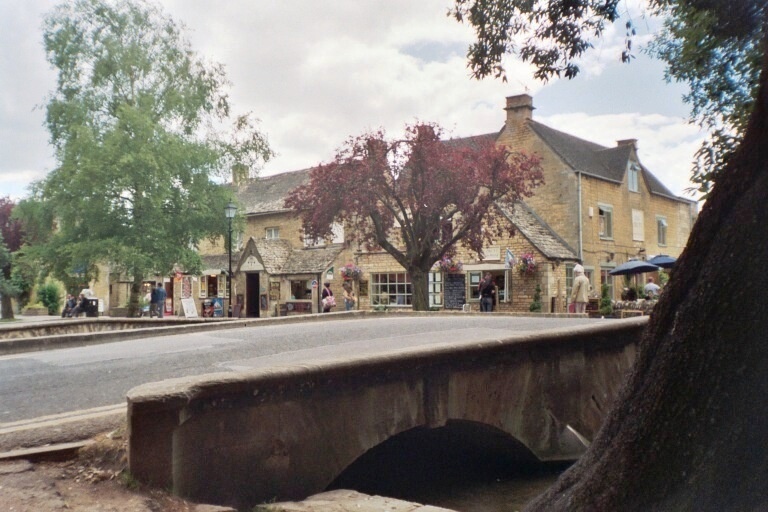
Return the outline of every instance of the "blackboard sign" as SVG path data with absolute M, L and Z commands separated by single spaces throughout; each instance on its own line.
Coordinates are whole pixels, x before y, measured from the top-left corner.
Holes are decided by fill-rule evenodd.
M 465 274 L 445 274 L 444 293 L 445 309 L 461 309 L 466 300 Z

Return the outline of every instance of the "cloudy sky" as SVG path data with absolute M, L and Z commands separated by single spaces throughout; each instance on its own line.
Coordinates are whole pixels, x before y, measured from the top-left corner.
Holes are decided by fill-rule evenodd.
M 185 25 L 193 49 L 206 58 L 224 64 L 232 84 L 231 95 L 236 113 L 252 111 L 261 121 L 260 125 L 278 156 L 261 170 L 263 175 L 301 169 L 330 160 L 341 143 L 350 136 L 383 126 L 390 134 L 400 134 L 404 125 L 417 120 L 438 122 L 454 137 L 494 132 L 503 126 L 505 97 L 526 92 L 534 97 L 534 118 L 555 128 L 610 147 L 620 139 L 637 138 L 641 161 L 675 193 L 682 195 L 687 187 L 691 158 L 703 135 L 686 121 L 688 110 L 682 101 L 683 87 L 664 83 L 662 65 L 638 53 L 630 66 L 619 62 L 624 36 L 623 22 L 613 28 L 582 64 L 582 74 L 575 80 L 533 81 L 531 68 L 512 59 L 507 59 L 508 83 L 490 79 L 480 82 L 470 78 L 465 56 L 472 31 L 446 16 L 451 0 L 329 0 L 321 3 L 313 0 L 158 0 L 166 12 Z M 0 195 L 25 196 L 29 184 L 44 177 L 56 165 L 43 124 L 46 96 L 55 88 L 55 74 L 46 61 L 42 46 L 41 19 L 56 3 L 49 0 L 2 0 L 0 8 Z M 641 33 L 635 42 L 639 44 L 654 26 L 635 11 L 630 15 Z

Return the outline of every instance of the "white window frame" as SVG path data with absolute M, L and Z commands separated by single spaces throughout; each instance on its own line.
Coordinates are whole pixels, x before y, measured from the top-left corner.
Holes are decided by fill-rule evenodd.
M 371 273 L 369 285 L 369 295 L 372 306 L 376 306 L 383 305 L 391 307 L 396 306 L 408 307 L 412 306 L 412 286 L 409 274 L 405 272 L 386 272 L 382 273 Z M 386 301 L 382 300 L 383 295 L 387 297 Z
M 444 306 L 443 300 L 444 282 L 444 277 L 442 272 L 430 272 L 428 275 L 428 294 L 429 306 L 430 308 L 434 307 L 441 308 Z
M 642 210 L 632 209 L 632 241 L 644 241 L 644 211 Z
M 656 216 L 657 230 L 657 245 L 662 246 L 667 246 L 668 227 L 668 223 L 666 217 L 662 216 Z
M 613 239 L 613 207 L 610 205 L 602 204 L 598 204 L 598 231 L 600 239 Z
M 634 162 L 629 164 L 628 173 L 628 187 L 629 191 L 634 192 L 639 192 L 639 181 L 640 167 Z
M 279 227 L 269 227 L 265 228 L 265 239 L 270 240 L 280 239 Z

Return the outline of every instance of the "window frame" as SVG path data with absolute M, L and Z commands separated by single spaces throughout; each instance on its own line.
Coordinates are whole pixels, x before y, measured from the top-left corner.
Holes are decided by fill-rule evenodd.
M 269 227 L 265 228 L 265 239 L 270 240 L 275 240 L 280 238 L 280 230 L 279 226 L 275 226 L 273 227 Z
M 598 203 L 598 234 L 600 239 L 609 240 L 613 240 L 613 207 L 610 205 Z
M 628 173 L 628 190 L 631 192 L 639 193 L 639 186 L 640 166 L 633 162 L 629 164 Z
M 668 222 L 666 216 L 656 215 L 657 233 L 657 245 L 663 247 L 667 246 L 668 228 Z
M 407 272 L 380 272 L 380 273 L 370 273 L 369 290 L 369 294 L 371 306 L 404 307 L 408 307 L 412 306 L 413 291 L 410 276 Z M 381 300 L 382 295 L 387 295 L 387 302 Z M 398 299 L 402 296 L 402 302 Z
M 644 218 L 645 214 L 643 210 L 635 209 L 631 209 L 632 227 L 632 241 L 643 242 L 645 241 L 644 232 Z

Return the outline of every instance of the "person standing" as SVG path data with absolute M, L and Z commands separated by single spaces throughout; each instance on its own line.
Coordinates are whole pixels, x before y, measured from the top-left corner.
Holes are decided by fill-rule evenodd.
M 349 311 L 353 309 L 355 305 L 356 300 L 352 286 L 348 281 L 345 281 L 342 286 L 343 290 L 343 294 L 345 307 L 345 311 Z
M 486 272 L 484 279 L 479 283 L 480 305 L 480 312 L 492 312 L 496 294 L 496 289 L 491 272 Z
M 588 293 L 589 293 L 590 284 L 589 279 L 585 276 L 583 267 L 579 263 L 573 268 L 574 276 L 571 298 L 575 308 L 574 313 L 584 313 L 589 299 Z
M 660 291 L 660 287 L 654 283 L 654 279 L 650 276 L 647 280 L 647 284 L 644 287 L 644 291 L 646 295 L 647 295 L 649 299 L 653 299 L 658 297 Z
M 323 308 L 323 312 L 326 313 L 330 312 L 332 307 L 335 307 L 335 299 L 332 291 L 330 287 L 330 282 L 325 282 L 324 285 L 321 296 Z
M 158 282 L 154 292 L 154 296 L 156 303 L 156 310 L 158 318 L 164 318 L 164 313 L 166 296 L 166 292 L 161 282 Z

